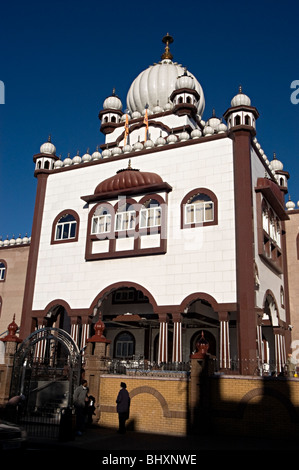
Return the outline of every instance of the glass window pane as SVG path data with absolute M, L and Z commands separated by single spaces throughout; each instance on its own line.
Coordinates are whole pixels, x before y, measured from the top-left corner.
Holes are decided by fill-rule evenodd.
M 62 238 L 65 239 L 69 238 L 69 231 L 70 225 L 69 223 L 65 223 L 64 225 L 63 223 L 63 233 Z
M 212 221 L 214 219 L 213 210 L 213 203 L 211 202 L 205 204 L 205 220 L 208 221 Z
M 56 238 L 56 240 L 60 240 L 61 238 L 62 231 L 62 227 L 61 225 L 57 225 L 56 234 L 55 240 Z
M 70 234 L 70 238 L 75 238 L 76 232 L 76 222 L 73 222 L 71 225 Z

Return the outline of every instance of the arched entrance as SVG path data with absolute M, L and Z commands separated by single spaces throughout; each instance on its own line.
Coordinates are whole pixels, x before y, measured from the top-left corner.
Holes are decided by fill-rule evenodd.
M 155 312 L 156 304 L 150 293 L 140 285 L 129 282 L 120 282 L 106 288 L 95 300 L 92 307 L 92 313 L 91 336 L 93 333 L 93 328 L 97 321 L 101 318 L 105 325 L 105 332 L 106 336 L 111 342 L 110 354 L 113 359 L 126 361 L 131 360 L 145 360 L 150 362 L 154 360 L 154 339 L 159 329 L 159 317 Z
M 271 291 L 267 291 L 265 295 L 261 331 L 261 353 L 260 351 L 262 366 L 262 370 L 265 375 L 279 374 L 283 372 L 286 361 L 285 337 L 281 333 L 279 312 L 275 298 Z
M 77 346 L 69 334 L 62 329 L 51 327 L 45 327 L 34 332 L 23 341 L 16 352 L 14 359 L 10 396 L 25 395 L 24 408 L 24 414 L 26 421 L 32 424 L 38 421 L 40 426 L 44 421 L 44 417 L 47 416 L 47 426 L 52 423 L 59 427 L 62 410 L 69 408 L 72 404 L 73 390 L 79 383 L 81 371 L 81 356 Z

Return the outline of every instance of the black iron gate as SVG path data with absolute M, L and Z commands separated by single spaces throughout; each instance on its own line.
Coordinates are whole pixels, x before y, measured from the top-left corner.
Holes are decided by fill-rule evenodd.
M 30 436 L 42 436 L 50 438 L 57 438 L 63 434 L 70 432 L 69 428 L 72 424 L 72 398 L 75 387 L 79 384 L 81 371 L 81 357 L 79 349 L 69 334 L 63 330 L 57 328 L 47 327 L 35 331 L 22 343 L 15 355 L 10 397 L 23 395 L 24 399 L 17 415 L 18 422 L 25 427 Z

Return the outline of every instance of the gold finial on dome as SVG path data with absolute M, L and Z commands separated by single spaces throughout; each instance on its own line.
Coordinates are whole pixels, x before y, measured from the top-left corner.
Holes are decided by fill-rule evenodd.
M 173 37 L 168 33 L 163 37 L 162 41 L 166 46 L 165 45 L 165 50 L 161 57 L 162 60 L 167 59 L 168 59 L 172 60 L 173 58 L 172 54 L 170 53 L 169 44 L 173 43 Z

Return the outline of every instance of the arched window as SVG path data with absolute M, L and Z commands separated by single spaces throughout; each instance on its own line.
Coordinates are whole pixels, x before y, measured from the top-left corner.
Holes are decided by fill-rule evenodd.
M 73 242 L 78 240 L 79 224 L 79 216 L 75 211 L 71 210 L 65 210 L 58 215 L 53 222 L 51 243 Z
M 131 333 L 127 332 L 122 332 L 116 337 L 115 342 L 115 356 L 116 358 L 120 358 L 127 359 L 132 358 L 135 353 L 135 341 L 134 337 Z
M 249 115 L 245 115 L 245 125 L 250 125 L 250 116 Z
M 240 115 L 237 115 L 235 118 L 235 126 L 237 126 L 241 124 L 241 119 Z
M 218 223 L 218 206 L 217 199 L 215 195 L 212 191 L 203 188 L 199 188 L 188 193 L 184 198 L 181 205 L 181 214 L 182 222 L 181 227 L 184 228 L 200 226 L 213 225 Z
M 5 262 L 2 260 L 0 260 L 0 282 L 3 281 L 5 281 L 7 268 L 6 262 Z
M 65 214 L 58 222 L 56 228 L 55 240 L 63 240 L 68 239 L 75 238 L 76 230 L 76 222 L 75 217 L 69 214 Z
M 154 199 L 150 199 L 144 203 L 143 207 L 140 211 L 140 228 L 158 227 L 161 226 L 161 209 L 160 205 L 158 201 Z

